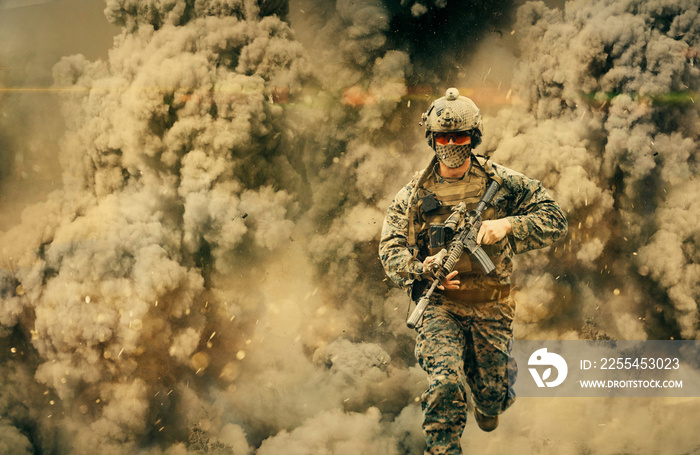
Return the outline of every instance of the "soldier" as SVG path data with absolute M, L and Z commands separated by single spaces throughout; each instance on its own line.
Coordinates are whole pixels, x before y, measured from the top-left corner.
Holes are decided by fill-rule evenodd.
M 435 100 L 423 116 L 427 140 L 435 155 L 426 169 L 417 175 L 398 193 L 386 213 L 379 248 L 380 258 L 389 277 L 417 301 L 432 279 L 426 268 L 440 249 L 450 245 L 443 226 L 453 207 L 463 200 L 471 211 L 481 197 L 490 178 L 502 184 L 484 215 L 477 239 L 497 268 L 486 276 L 468 254 L 463 254 L 453 271 L 442 280 L 424 314 L 422 322 L 417 328 L 416 357 L 428 376 L 429 386 L 422 396 L 423 426 L 428 454 L 462 454 L 460 440 L 467 421 L 468 386 L 471 391 L 475 418 L 482 431 L 493 431 L 498 425 L 498 416 L 512 404 L 515 398 L 509 385 L 508 368 L 515 305 L 510 295 L 511 287 L 512 258 L 514 254 L 548 246 L 567 233 L 567 221 L 561 209 L 539 182 L 476 155 L 471 151 L 481 143 L 482 121 L 478 108 L 470 99 L 460 95 L 457 89 L 449 88 L 444 97 Z

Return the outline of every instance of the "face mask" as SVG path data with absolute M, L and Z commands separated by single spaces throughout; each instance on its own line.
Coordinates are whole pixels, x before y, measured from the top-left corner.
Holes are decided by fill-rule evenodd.
M 449 168 L 457 168 L 464 164 L 467 159 L 470 155 L 471 148 L 470 144 L 461 145 L 451 144 L 445 145 L 435 144 L 435 152 L 439 160 Z

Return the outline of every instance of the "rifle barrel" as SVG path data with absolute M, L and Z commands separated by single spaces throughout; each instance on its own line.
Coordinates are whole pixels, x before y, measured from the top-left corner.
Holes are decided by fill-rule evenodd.
M 432 284 L 428 291 L 418 302 L 414 310 L 411 314 L 406 323 L 408 328 L 413 329 L 417 327 L 429 302 L 431 296 L 439 283 L 439 280 L 435 279 Z

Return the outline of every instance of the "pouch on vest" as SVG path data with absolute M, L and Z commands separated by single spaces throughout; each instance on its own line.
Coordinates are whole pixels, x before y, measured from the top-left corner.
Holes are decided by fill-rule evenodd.
M 432 212 L 441 207 L 441 202 L 437 200 L 435 193 L 428 193 L 428 194 L 420 198 L 420 207 L 423 214 L 428 214 Z

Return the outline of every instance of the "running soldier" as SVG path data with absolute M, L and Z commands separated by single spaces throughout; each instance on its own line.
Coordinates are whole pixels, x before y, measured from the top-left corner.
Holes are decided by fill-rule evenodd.
M 440 283 L 417 328 L 416 357 L 428 376 L 429 386 L 422 396 L 423 426 L 428 454 L 461 454 L 461 437 L 467 421 L 467 404 L 470 390 L 476 422 L 483 431 L 493 431 L 498 425 L 498 416 L 512 404 L 515 398 L 509 385 L 509 352 L 513 337 L 512 326 L 516 306 L 511 294 L 512 255 L 548 246 L 567 234 L 567 224 L 565 215 L 540 182 L 501 166 L 473 153 L 473 149 L 480 144 L 483 130 L 479 109 L 470 99 L 459 95 L 458 89 L 450 88 L 444 96 L 434 101 L 422 118 L 427 139 L 435 155 L 425 170 L 417 175 L 398 193 L 386 213 L 378 252 L 387 275 L 416 301 L 427 289 L 433 276 L 427 268 L 439 251 L 449 246 L 449 231 L 445 231 L 445 222 L 456 205 L 464 201 L 470 211 L 475 208 L 491 179 L 501 185 L 484 217 L 476 239 L 497 268 L 486 276 L 476 261 L 464 253 L 452 271 Z

